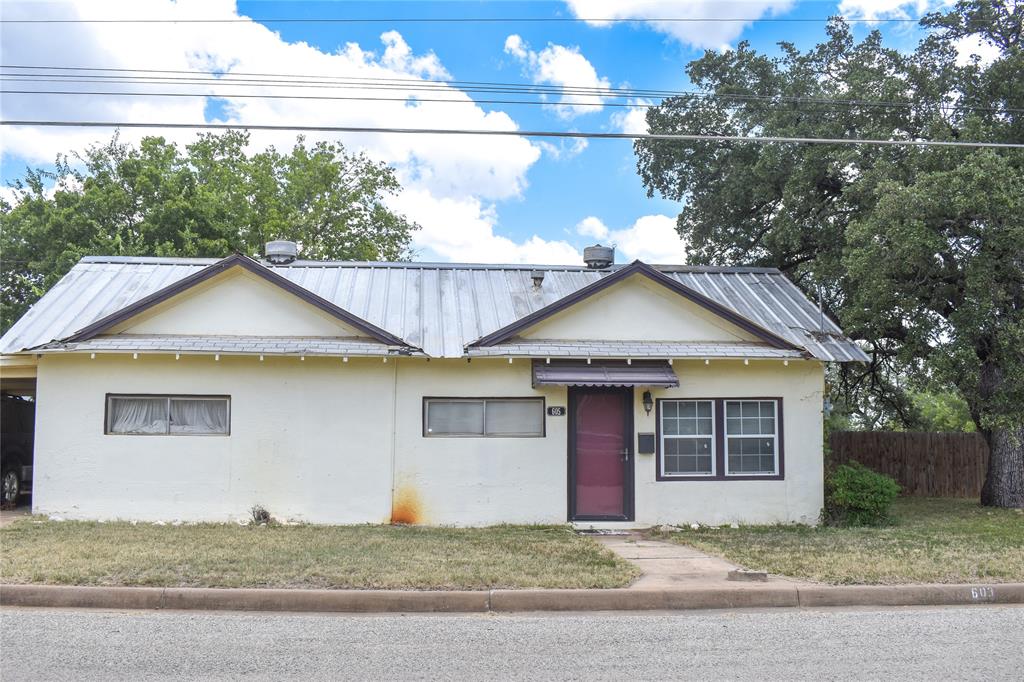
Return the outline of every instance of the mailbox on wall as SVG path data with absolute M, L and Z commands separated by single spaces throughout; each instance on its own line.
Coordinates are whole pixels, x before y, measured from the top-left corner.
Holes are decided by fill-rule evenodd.
M 639 433 L 637 436 L 637 450 L 638 454 L 655 454 L 655 434 L 651 433 Z

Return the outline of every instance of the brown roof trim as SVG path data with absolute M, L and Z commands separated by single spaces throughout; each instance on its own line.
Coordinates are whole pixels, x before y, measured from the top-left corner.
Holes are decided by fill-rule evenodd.
M 398 337 L 348 312 L 327 300 L 275 273 L 258 262 L 239 253 L 235 253 L 197 272 L 167 286 L 93 323 L 61 341 L 74 342 L 88 340 L 120 323 L 209 279 L 233 267 L 240 267 L 312 305 L 385 344 L 415 348 Z
M 512 338 L 516 334 L 634 274 L 640 274 L 697 304 L 761 339 L 773 347 L 783 349 L 805 350 L 697 291 L 662 273 L 655 268 L 637 260 L 628 265 L 514 322 L 471 343 L 466 347 L 481 346 L 491 346 Z

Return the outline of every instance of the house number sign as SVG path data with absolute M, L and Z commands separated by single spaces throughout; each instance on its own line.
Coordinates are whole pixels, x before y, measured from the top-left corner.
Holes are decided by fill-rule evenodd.
M 547 409 L 547 413 L 549 416 L 558 417 L 565 416 L 566 412 L 566 408 L 562 406 L 549 406 Z

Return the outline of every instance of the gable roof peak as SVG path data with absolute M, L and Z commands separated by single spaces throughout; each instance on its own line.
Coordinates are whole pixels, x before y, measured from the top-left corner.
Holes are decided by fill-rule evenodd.
M 575 304 L 592 296 L 635 274 L 639 274 L 695 303 L 762 340 L 774 348 L 805 351 L 806 349 L 791 342 L 726 306 L 637 259 L 594 282 L 506 326 L 467 344 L 466 348 L 495 345 L 511 338 L 520 332 Z
M 256 260 L 237 251 L 230 255 L 207 266 L 200 270 L 90 324 L 62 340 L 66 342 L 77 342 L 91 339 L 109 329 L 234 267 L 239 267 L 282 289 L 333 317 L 364 333 L 381 343 L 418 350 L 400 338 L 347 311 L 273 271 Z

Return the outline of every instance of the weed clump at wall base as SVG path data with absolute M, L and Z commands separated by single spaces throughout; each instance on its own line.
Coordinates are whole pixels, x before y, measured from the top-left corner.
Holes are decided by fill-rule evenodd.
M 825 506 L 822 513 L 822 523 L 834 526 L 873 526 L 882 525 L 889 522 L 892 504 L 899 495 L 901 488 L 892 478 L 876 472 L 856 462 L 838 466 L 828 477 L 825 483 Z

